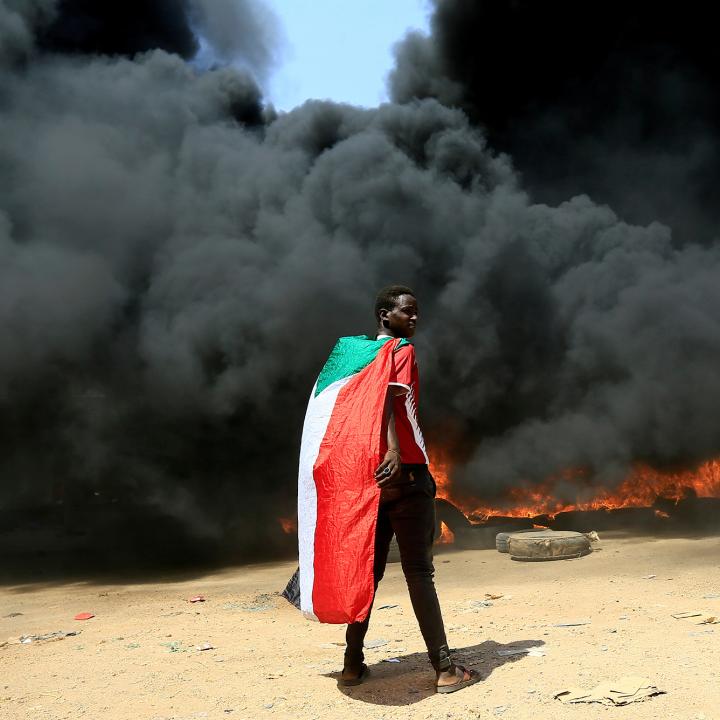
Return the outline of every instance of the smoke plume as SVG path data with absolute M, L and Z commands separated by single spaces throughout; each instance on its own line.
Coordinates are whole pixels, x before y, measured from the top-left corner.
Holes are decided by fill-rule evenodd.
M 130 534 L 166 515 L 180 520 L 171 532 L 212 539 L 234 553 L 259 556 L 281 541 L 277 516 L 293 514 L 299 438 L 305 404 L 316 375 L 337 336 L 373 331 L 373 292 L 391 281 L 415 286 L 423 315 L 417 342 L 423 381 L 422 411 L 430 447 L 451 449 L 462 490 L 486 497 L 500 496 L 510 486 L 541 481 L 569 467 L 587 467 L 592 485 L 619 483 L 632 461 L 690 465 L 718 454 L 720 434 L 715 418 L 720 386 L 715 360 L 720 350 L 720 247 L 707 236 L 676 238 L 671 226 L 656 219 L 638 224 L 575 188 L 559 203 L 542 202 L 542 168 L 519 166 L 486 142 L 497 131 L 477 110 L 481 90 L 442 53 L 443 14 L 470 4 L 440 3 L 431 38 L 412 37 L 401 48 L 393 85 L 399 102 L 369 110 L 313 100 L 279 117 L 266 106 L 251 75 L 228 66 L 201 72 L 192 66 L 201 30 L 222 57 L 240 53 L 257 78 L 273 59 L 272 34 L 259 36 L 243 3 L 17 3 L 0 0 L 2 63 L 0 71 L 0 344 L 0 502 L 7 510 L 64 499 L 64 506 L 115 502 Z M 638 144 L 653 184 L 664 185 L 651 144 Z M 697 203 L 702 228 L 711 221 L 702 186 L 681 196 Z M 440 76 L 416 70 L 413 84 L 408 57 L 439 68 Z M 227 17 L 238 18 L 237 41 L 222 26 Z M 712 147 L 716 138 L 700 123 Z
M 430 37 L 415 33 L 397 47 L 398 64 L 389 84 L 396 101 L 430 97 L 464 108 L 474 123 L 483 127 L 493 147 L 510 153 L 535 199 L 555 205 L 579 193 L 587 193 L 597 202 L 609 204 L 626 220 L 645 225 L 657 219 L 671 226 L 676 237 L 684 242 L 706 242 L 716 238 L 720 213 L 712 195 L 720 154 L 716 130 L 720 116 L 717 91 L 720 70 L 715 58 L 715 31 L 698 1 L 683 5 L 612 1 L 589 6 L 565 0 L 539 4 L 528 0 L 436 0 Z

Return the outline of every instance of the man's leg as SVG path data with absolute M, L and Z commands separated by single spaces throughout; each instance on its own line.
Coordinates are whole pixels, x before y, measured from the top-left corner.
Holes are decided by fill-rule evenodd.
M 451 666 L 442 616 L 433 579 L 434 573 L 432 554 L 435 526 L 434 484 L 428 472 L 418 471 L 414 487 L 409 488 L 406 494 L 389 507 L 390 522 L 398 542 L 403 572 L 405 576 L 413 608 L 426 644 L 430 660 L 436 670 L 445 670 Z
M 359 673 L 364 658 L 363 649 L 364 639 L 368 630 L 370 615 L 369 611 L 367 618 L 361 622 L 348 624 L 346 632 L 346 646 L 343 675 L 355 675 Z M 376 527 L 374 565 L 374 587 L 376 592 L 379 583 L 384 574 L 391 540 L 393 533 L 386 507 L 381 504 L 378 511 L 378 518 Z

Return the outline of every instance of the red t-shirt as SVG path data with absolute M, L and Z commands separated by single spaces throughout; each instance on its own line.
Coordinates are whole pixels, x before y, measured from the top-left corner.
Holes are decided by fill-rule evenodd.
M 423 437 L 417 418 L 419 391 L 419 375 L 415 355 L 415 348 L 407 343 L 393 353 L 393 365 L 389 385 L 402 388 L 405 392 L 394 397 L 394 410 L 395 426 L 400 448 L 401 462 L 407 464 L 427 464 L 428 460 Z

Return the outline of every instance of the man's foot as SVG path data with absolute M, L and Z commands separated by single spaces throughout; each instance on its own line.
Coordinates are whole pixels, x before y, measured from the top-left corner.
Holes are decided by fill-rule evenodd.
M 369 673 L 369 669 L 365 663 L 362 663 L 359 669 L 344 668 L 339 679 L 339 684 L 346 687 L 359 685 L 364 681 Z
M 479 681 L 480 677 L 476 671 L 467 669 L 460 665 L 452 665 L 450 669 L 446 671 L 441 671 L 437 673 L 436 689 L 438 693 L 451 693 L 473 684 Z

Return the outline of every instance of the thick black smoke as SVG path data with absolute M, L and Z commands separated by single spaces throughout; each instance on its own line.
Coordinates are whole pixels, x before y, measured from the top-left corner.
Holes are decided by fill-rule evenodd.
M 415 33 L 398 47 L 398 66 L 390 82 L 397 101 L 429 96 L 462 108 L 487 131 L 492 146 L 510 153 L 536 199 L 556 204 L 578 193 L 587 193 L 597 202 L 608 203 L 626 219 L 643 224 L 658 220 L 670 225 L 681 242 L 715 239 L 720 218 L 715 190 L 720 154 L 716 130 L 720 121 L 720 102 L 717 90 L 720 79 L 715 29 L 702 3 L 652 3 L 645 0 L 615 0 L 591 5 L 564 0 L 537 3 L 530 0 L 436 0 L 430 37 Z
M 541 480 L 570 466 L 587 468 L 593 484 L 618 482 L 635 459 L 664 465 L 696 463 L 720 451 L 720 432 L 715 417 L 720 385 L 715 363 L 720 346 L 720 247 L 713 243 L 677 245 L 666 225 L 634 226 L 582 194 L 555 206 L 536 203 L 523 188 L 508 156 L 495 154 L 465 113 L 430 99 L 367 109 L 313 101 L 278 117 L 265 108 L 253 79 L 229 67 L 199 73 L 181 57 L 183 48 L 152 49 L 135 56 L 114 43 L 102 54 L 90 43 L 50 52 L 46 28 L 73 23 L 49 3 L 21 4 L 0 0 L 0 17 L 14 18 L 0 76 L 0 349 L 0 501 L 6 510 L 63 500 L 71 527 L 86 521 L 81 509 L 116 507 L 112 527 L 131 539 L 162 515 L 180 519 L 183 534 L 212 539 L 240 555 L 268 551 L 282 532 L 275 518 L 293 514 L 300 425 L 311 385 L 336 336 L 371 331 L 373 292 L 384 283 L 401 281 L 417 288 L 424 320 L 417 343 L 424 381 L 423 413 L 431 447 L 452 447 L 462 488 L 489 498 L 516 484 Z M 181 6 L 159 25 L 174 29 L 189 21 Z

